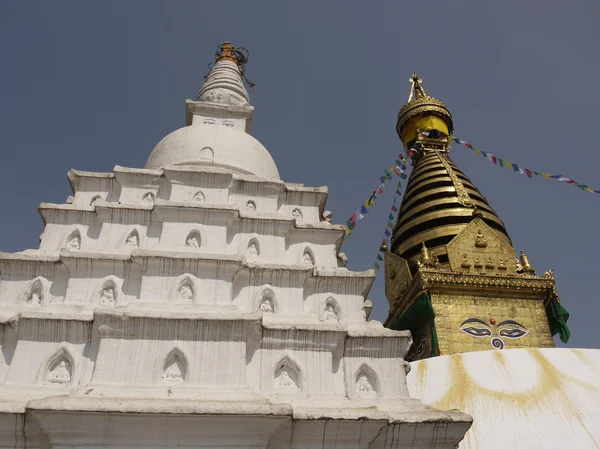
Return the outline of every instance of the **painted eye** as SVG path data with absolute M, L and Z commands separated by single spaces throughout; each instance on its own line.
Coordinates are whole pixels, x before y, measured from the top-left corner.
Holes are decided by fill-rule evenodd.
M 500 330 L 499 335 L 503 337 L 510 338 L 514 339 L 523 337 L 524 336 L 529 332 L 518 328 L 514 328 L 512 329 L 504 329 Z
M 461 328 L 462 331 L 468 334 L 476 337 L 480 337 L 491 336 L 491 330 L 486 328 L 466 327 L 468 328 Z

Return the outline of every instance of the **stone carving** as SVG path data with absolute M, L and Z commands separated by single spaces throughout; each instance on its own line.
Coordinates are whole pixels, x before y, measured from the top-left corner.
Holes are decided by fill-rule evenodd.
M 139 236 L 136 230 L 133 230 L 129 235 L 126 240 L 125 245 L 126 247 L 135 248 L 139 247 Z
M 275 377 L 274 382 L 274 386 L 276 389 L 293 390 L 299 390 L 296 381 L 292 377 L 286 368 L 280 369 L 279 375 Z
M 69 195 L 66 200 L 66 204 L 73 204 L 74 198 L 72 195 Z
M 474 267 L 479 268 L 483 267 L 483 266 L 482 262 L 481 262 L 479 257 L 476 257 L 474 263 Z
M 294 208 L 292 212 L 292 216 L 297 220 L 295 221 L 301 221 L 303 217 L 302 213 L 299 208 Z
M 332 221 L 332 212 L 328 210 L 325 210 L 323 213 L 323 218 L 325 222 L 331 223 Z
M 189 248 L 199 248 L 200 246 L 201 238 L 200 240 L 200 235 L 197 231 L 193 231 L 187 236 L 185 246 Z
M 81 239 L 80 235 L 78 231 L 75 231 L 69 238 L 66 245 L 66 249 L 70 251 L 76 251 L 80 250 L 81 244 Z
M 469 261 L 467 257 L 467 254 L 463 254 L 462 256 L 461 267 L 465 268 L 469 268 L 471 267 L 471 263 Z
M 252 239 L 249 243 L 247 250 L 247 256 L 252 257 L 258 256 L 260 253 L 260 248 L 257 240 L 256 239 Z
M 256 212 L 256 204 L 254 201 L 250 200 L 246 203 L 245 207 L 246 211 Z
M 486 239 L 485 238 L 481 229 L 478 229 L 476 235 L 475 247 L 487 247 L 488 244 Z
M 192 302 L 194 298 L 194 294 L 192 286 L 188 283 L 186 282 L 181 285 L 178 290 L 178 298 L 179 302 L 188 302 L 186 303 Z
M 101 294 L 99 303 L 103 306 L 114 306 L 115 304 L 115 292 L 114 287 L 113 287 L 109 285 L 103 288 Z
M 31 305 L 39 305 L 41 304 L 42 296 L 42 291 L 40 287 L 34 287 L 31 291 L 27 299 L 27 303 Z
M 205 198 L 204 194 L 200 191 L 197 191 L 193 197 L 193 201 L 197 203 L 203 203 L 205 202 Z
M 486 263 L 485 267 L 489 269 L 491 269 L 495 268 L 495 265 L 491 256 L 490 255 Z
M 165 367 L 162 375 L 162 379 L 164 383 L 182 383 L 185 379 L 186 369 L 186 365 L 182 356 L 178 349 L 174 349 L 167 357 L 165 363 L 164 367 Z
M 259 309 L 261 311 L 264 313 L 274 313 L 274 307 L 272 298 L 268 296 L 265 296 L 261 301 Z
M 154 195 L 151 193 L 149 192 L 145 194 L 142 199 L 142 203 L 146 205 L 153 206 L 154 204 Z
M 314 258 L 312 254 L 309 249 L 305 249 L 305 250 L 302 257 L 302 264 L 305 265 L 314 265 Z
M 506 265 L 502 257 L 500 257 L 498 263 L 498 269 L 505 270 L 507 269 Z
M 183 382 L 183 376 L 179 367 L 177 363 L 173 362 L 164 372 L 162 377 L 165 383 L 179 383 Z
M 61 357 L 52 365 L 55 365 L 51 368 L 46 377 L 47 382 L 61 384 L 67 384 L 71 382 L 72 373 L 72 369 L 71 364 L 65 357 Z
M 338 264 L 339 267 L 343 267 L 344 269 L 347 265 L 347 261 L 348 261 L 346 254 L 342 252 L 341 252 L 337 254 Z
M 214 153 L 212 149 L 209 147 L 204 147 L 200 152 L 200 159 L 204 160 L 213 161 L 214 157 Z
M 366 375 L 361 375 L 358 379 L 357 381 L 356 388 L 357 393 L 364 396 L 368 396 L 373 395 L 374 391 L 374 390 L 368 379 Z
M 325 321 L 339 321 L 339 318 L 332 301 L 329 301 L 326 305 L 326 306 L 324 314 Z

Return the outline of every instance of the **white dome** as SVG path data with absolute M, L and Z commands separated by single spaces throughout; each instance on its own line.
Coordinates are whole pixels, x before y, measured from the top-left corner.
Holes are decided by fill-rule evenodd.
M 253 174 L 264 178 L 280 180 L 280 177 L 275 162 L 265 147 L 252 136 L 234 128 L 212 124 L 201 124 L 197 123 L 177 130 L 164 137 L 154 148 L 144 168 L 156 169 L 169 165 L 206 165 L 229 168 L 244 174 Z

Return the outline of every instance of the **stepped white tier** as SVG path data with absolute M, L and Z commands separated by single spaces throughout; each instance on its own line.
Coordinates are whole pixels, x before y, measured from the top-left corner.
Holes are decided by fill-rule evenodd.
M 374 279 L 374 271 L 350 272 L 339 250 L 345 229 L 323 218 L 327 189 L 282 183 L 269 153 L 247 139 L 252 109 L 236 95 L 219 99 L 232 83 L 217 83 L 209 76 L 214 88 L 202 89 L 199 102 L 188 102 L 188 127 L 176 132 L 187 136 L 183 151 L 166 137 L 155 149 L 145 169 L 115 167 L 113 173 L 68 172 L 74 195 L 64 204 L 42 204 L 39 209 L 46 226 L 38 249 L 12 254 L 0 253 L 0 344 L 0 448 L 98 447 L 322 448 L 455 447 L 471 424 L 471 418 L 457 411 L 441 412 L 409 397 L 405 378 L 410 366 L 402 359 L 411 345 L 410 333 L 387 330 L 378 322 L 366 321 L 371 308 L 366 297 Z M 207 132 L 214 143 L 209 156 L 205 149 L 205 128 L 216 127 L 221 116 L 246 117 L 241 128 Z M 214 69 L 234 71 L 235 92 L 243 88 L 236 64 L 220 60 Z

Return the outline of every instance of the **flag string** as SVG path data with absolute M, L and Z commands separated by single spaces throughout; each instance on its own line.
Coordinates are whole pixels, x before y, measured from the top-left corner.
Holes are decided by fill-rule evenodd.
M 402 186 L 402 179 L 399 179 L 390 212 L 388 216 L 388 221 L 384 230 L 385 240 L 391 238 L 395 222 L 398 216 L 399 210 L 399 201 L 402 194 L 401 190 Z M 380 245 L 379 251 L 376 257 L 376 262 L 374 263 L 374 267 L 377 271 L 381 268 L 379 263 L 384 261 L 382 254 L 383 249 Z
M 568 184 L 572 185 L 588 192 L 600 194 L 600 190 L 595 190 L 586 185 L 559 174 L 555 175 L 531 170 L 527 168 L 523 168 L 519 165 L 500 158 L 488 152 L 479 149 L 473 146 L 467 141 L 451 136 L 449 137 L 457 143 L 461 144 L 475 152 L 477 155 L 485 157 L 490 162 L 501 167 L 509 169 L 531 178 L 534 176 L 540 176 L 547 179 L 553 179 Z
M 370 196 L 352 216 L 348 219 L 344 225 L 345 233 L 344 242 L 348 236 L 350 236 L 357 225 L 357 221 L 364 219 L 365 215 L 369 213 L 369 209 L 375 205 L 377 200 L 384 192 L 386 185 L 389 181 L 395 175 L 400 177 L 400 179 L 406 179 L 407 177 L 406 171 L 408 170 L 409 163 L 408 158 L 410 157 L 401 152 L 396 159 L 394 165 L 389 169 L 384 170 L 384 175 L 380 177 L 380 183 Z

